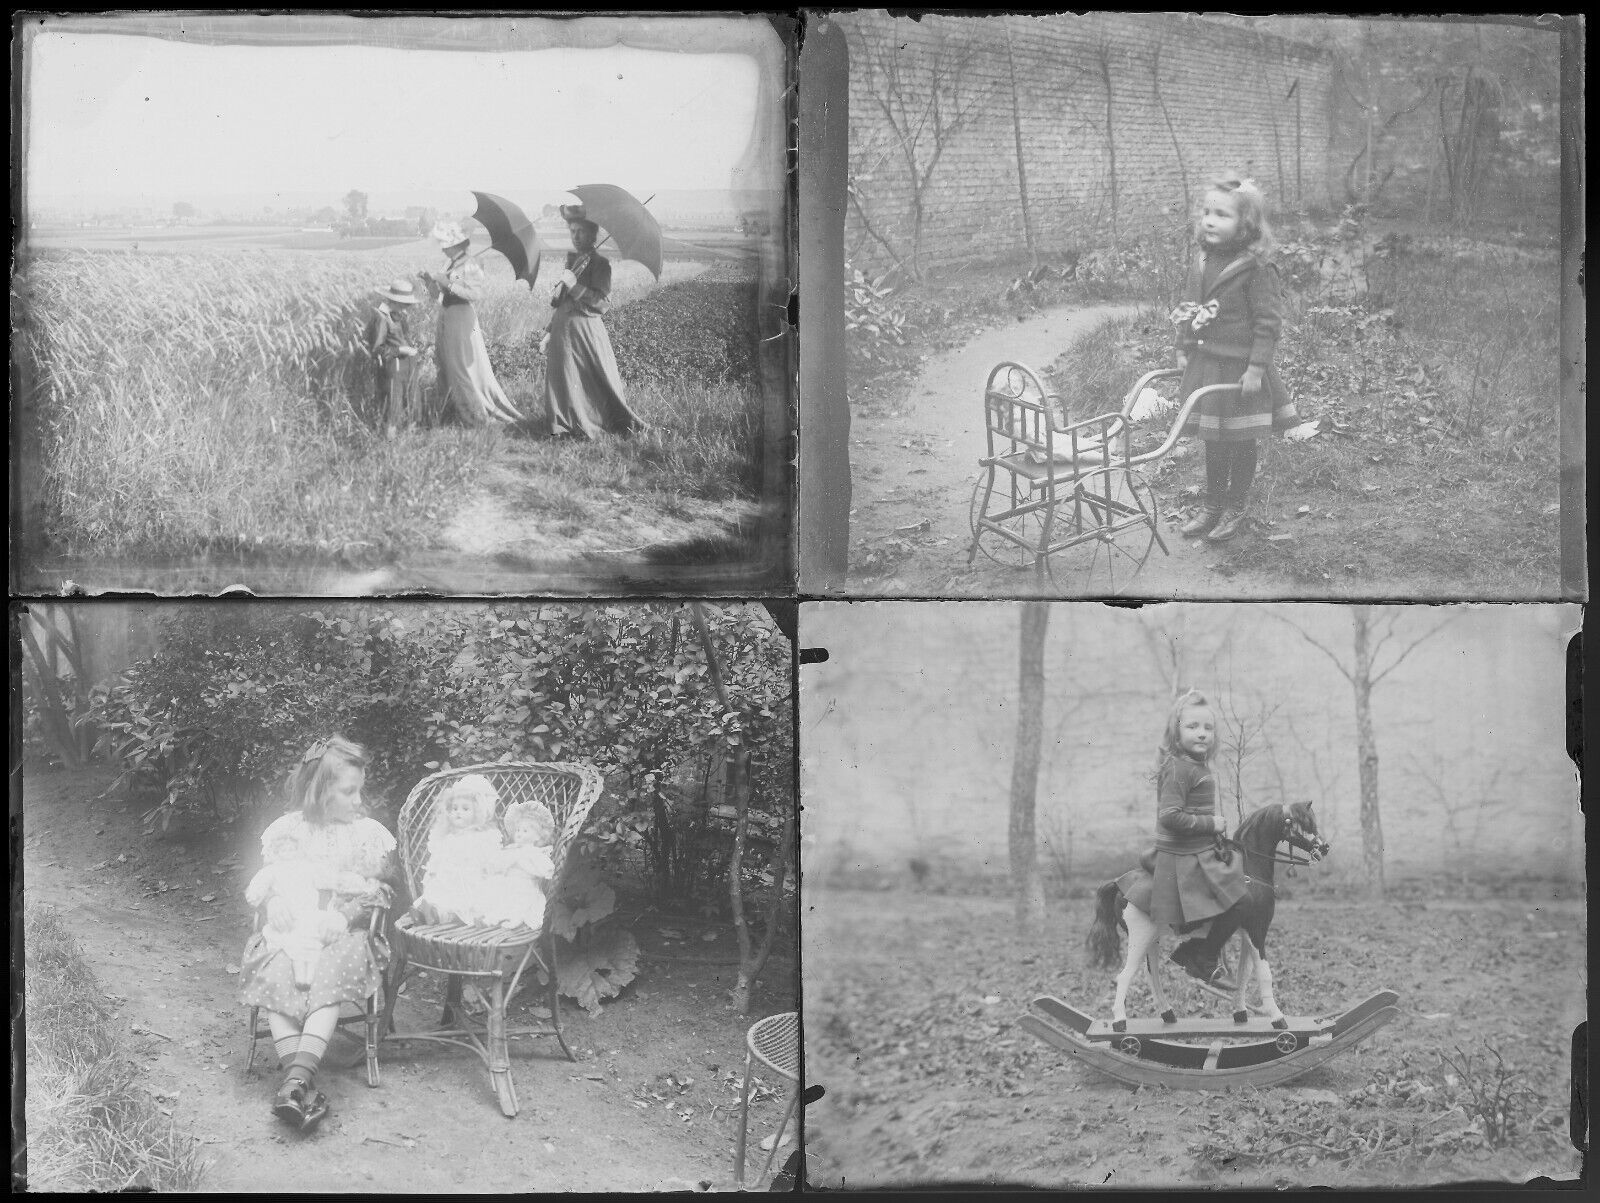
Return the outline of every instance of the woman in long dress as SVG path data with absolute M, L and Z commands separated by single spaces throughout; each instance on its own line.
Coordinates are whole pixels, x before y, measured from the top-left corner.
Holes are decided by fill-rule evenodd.
M 455 223 L 441 222 L 432 231 L 450 261 L 444 274 L 419 273 L 433 297 L 441 302 L 435 345 L 440 388 L 466 426 L 519 422 L 521 417 L 494 376 L 473 303 L 481 298 L 485 276 L 481 266 L 468 257 L 469 239 Z
M 593 438 L 604 432 L 625 433 L 643 428 L 645 424 L 626 402 L 626 391 L 602 317 L 609 305 L 611 270 L 609 261 L 595 251 L 598 225 L 586 219 L 583 205 L 563 205 L 559 211 L 568 224 L 574 250 L 566 255 L 566 266 L 550 298 L 555 311 L 548 328 L 546 342 L 545 395 L 552 437 Z

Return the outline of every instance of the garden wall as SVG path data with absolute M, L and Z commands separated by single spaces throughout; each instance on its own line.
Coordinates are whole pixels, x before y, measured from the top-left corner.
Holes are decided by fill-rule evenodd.
M 923 267 L 1002 257 L 1026 251 L 1013 112 L 1012 71 L 1030 221 L 1039 251 L 1050 255 L 1185 222 L 1198 188 L 1215 172 L 1235 168 L 1257 178 L 1275 205 L 1328 205 L 1333 77 L 1329 54 L 1303 43 L 1185 15 L 1145 14 L 896 18 L 868 10 L 840 16 L 850 47 L 850 170 L 856 194 L 847 219 L 846 251 L 856 263 L 887 264 L 912 255 L 917 206 L 913 172 L 904 148 L 914 143 L 916 172 L 924 176 L 921 247 Z

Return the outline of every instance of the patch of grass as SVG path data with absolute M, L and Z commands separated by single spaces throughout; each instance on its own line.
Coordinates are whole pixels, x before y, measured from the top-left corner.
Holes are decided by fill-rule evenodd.
M 494 432 L 454 428 L 405 432 L 391 442 L 381 439 L 345 413 L 320 408 L 282 389 L 263 389 L 217 404 L 192 396 L 187 415 L 176 407 L 158 432 L 137 422 L 115 422 L 99 428 L 77 424 L 55 445 L 46 496 L 46 541 L 65 552 L 227 552 L 353 555 L 413 544 L 433 529 L 471 478 L 473 464 L 492 451 Z
M 135 1068 L 109 1027 L 109 1009 L 80 950 L 55 911 L 28 905 L 24 913 L 26 972 L 25 997 L 27 1036 L 27 1186 L 34 1191 L 195 1190 L 205 1167 L 195 1141 L 177 1131 L 136 1078 Z
M 1478 596 L 1549 595 L 1559 582 L 1556 264 L 1547 256 L 1454 239 L 1437 252 L 1418 247 L 1362 259 L 1363 252 L 1342 251 L 1337 279 L 1306 278 L 1288 293 L 1292 315 L 1280 345 L 1280 369 L 1304 419 L 1321 418 L 1323 433 L 1309 441 L 1264 440 L 1254 502 L 1263 528 L 1219 551 L 1224 567 L 1271 569 L 1313 586 L 1408 583 Z M 1158 311 L 1109 324 L 1071 349 L 1050 370 L 1075 416 L 1110 408 L 1141 373 L 1173 362 L 1171 330 Z M 1204 479 L 1199 441 L 1187 465 L 1164 471 L 1158 478 L 1167 512 L 1187 505 L 1186 488 Z M 1517 255 L 1516 271 L 1501 260 Z

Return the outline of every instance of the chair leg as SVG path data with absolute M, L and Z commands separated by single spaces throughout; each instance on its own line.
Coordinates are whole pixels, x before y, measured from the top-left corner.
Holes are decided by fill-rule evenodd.
M 773 1139 L 774 1143 L 762 1171 L 762 1179 L 769 1173 L 781 1144 L 783 1134 L 791 1117 L 794 1113 L 800 1093 L 797 1085 L 795 1089 L 790 1092 L 790 1097 L 782 1120 L 779 1127 L 775 1132 Z
M 368 996 L 366 1004 L 365 1048 L 366 1054 L 367 1083 L 370 1089 L 380 1086 L 380 1073 L 377 1058 L 377 1052 L 379 1040 L 379 1028 L 382 1021 L 382 1010 L 379 1005 L 378 993 Z
M 750 1084 L 753 1056 L 747 1049 L 746 1061 L 741 1092 L 740 1117 L 736 1143 L 735 1160 L 735 1184 L 743 1186 L 744 1180 Z
M 441 1019 L 441 1027 L 452 1027 L 452 1016 L 461 1016 L 460 1026 L 466 1027 L 462 996 L 462 979 L 454 974 L 448 974 L 445 1002 Z
M 249 1046 L 245 1068 L 246 1075 L 251 1074 L 256 1057 L 259 1038 L 259 1016 L 260 1008 L 256 1006 L 251 1006 L 249 1016 Z
M 507 1034 L 505 980 L 497 976 L 491 988 L 486 1026 L 487 1045 L 491 1078 L 503 1113 L 508 1117 L 517 1116 L 519 1106 L 510 1066 Z
M 557 975 L 557 965 L 555 945 L 555 938 L 552 932 L 549 937 L 548 948 L 548 958 L 550 981 L 550 989 L 549 1003 L 553 1028 L 561 1048 L 569 1061 L 576 1062 L 578 1059 L 566 1041 L 561 1023 L 559 997 L 560 993 Z
M 394 1031 L 393 1023 L 394 1012 L 400 989 L 403 984 L 408 963 L 405 957 L 396 953 L 384 983 L 384 1002 L 380 1040 Z

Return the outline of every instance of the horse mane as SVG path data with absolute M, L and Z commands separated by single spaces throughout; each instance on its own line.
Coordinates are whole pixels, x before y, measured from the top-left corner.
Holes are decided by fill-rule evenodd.
M 1273 846 L 1281 839 L 1287 809 L 1279 804 L 1269 804 L 1255 810 L 1245 817 L 1236 830 L 1234 841 L 1244 846 L 1260 832 L 1261 836 L 1271 838 Z M 1274 825 L 1272 830 L 1264 830 L 1269 823 Z

